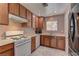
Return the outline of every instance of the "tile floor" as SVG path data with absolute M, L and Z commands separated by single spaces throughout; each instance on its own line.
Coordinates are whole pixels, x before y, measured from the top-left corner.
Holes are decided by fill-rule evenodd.
M 35 50 L 31 55 L 32 56 L 67 56 L 67 53 L 66 55 L 65 51 L 60 50 L 51 48 L 41 46 Z

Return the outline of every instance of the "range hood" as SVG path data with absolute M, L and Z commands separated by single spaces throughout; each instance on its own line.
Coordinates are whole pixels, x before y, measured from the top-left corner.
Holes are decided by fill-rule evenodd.
M 10 20 L 20 23 L 24 23 L 28 22 L 28 20 L 24 18 L 18 16 L 12 15 L 14 14 L 9 14 L 9 20 Z

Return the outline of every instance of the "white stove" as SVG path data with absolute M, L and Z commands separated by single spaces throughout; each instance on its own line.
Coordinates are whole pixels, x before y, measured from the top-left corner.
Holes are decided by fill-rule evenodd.
M 7 31 L 6 36 L 8 36 L 9 37 L 14 40 L 14 55 L 17 56 L 27 56 L 31 54 L 31 38 L 24 37 L 23 35 L 23 31 L 20 32 L 19 30 L 19 32 L 17 31 L 10 32 L 12 31 L 8 32 Z M 11 36 L 12 37 L 10 37 L 10 36 Z

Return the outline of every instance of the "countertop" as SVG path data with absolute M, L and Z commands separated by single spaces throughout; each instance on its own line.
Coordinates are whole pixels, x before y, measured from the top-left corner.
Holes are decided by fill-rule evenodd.
M 6 39 L 4 40 L 0 40 L 0 46 L 6 45 L 14 42 L 14 40 L 10 39 Z
M 59 34 L 61 33 L 57 34 L 51 34 L 47 33 L 43 33 L 40 35 L 45 35 L 56 36 L 65 36 L 65 34 Z
M 12 39 L 7 39 L 1 40 L 0 38 L 0 46 L 6 45 L 7 44 L 14 43 L 14 40 Z M 26 38 L 30 38 L 38 35 L 50 35 L 45 33 L 41 33 L 43 34 L 35 34 L 25 35 Z M 56 35 L 57 36 L 64 36 L 66 35 L 62 35 L 58 34 L 60 35 Z M 55 35 L 52 35 L 50 36 L 53 36 Z
M 18 40 L 9 39 L 5 39 L 1 40 L 0 38 L 0 46 L 6 45 L 12 43 L 13 43 Z M 26 38 L 30 38 L 36 36 L 36 34 L 32 34 L 34 35 L 26 35 L 25 34 Z

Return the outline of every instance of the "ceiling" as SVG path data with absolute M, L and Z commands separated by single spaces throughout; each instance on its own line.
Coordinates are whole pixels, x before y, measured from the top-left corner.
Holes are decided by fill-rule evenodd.
M 48 6 L 45 7 L 41 4 L 43 3 L 20 3 L 28 9 L 35 14 L 39 16 L 50 16 L 60 14 L 64 14 L 68 5 L 68 3 L 48 3 Z

